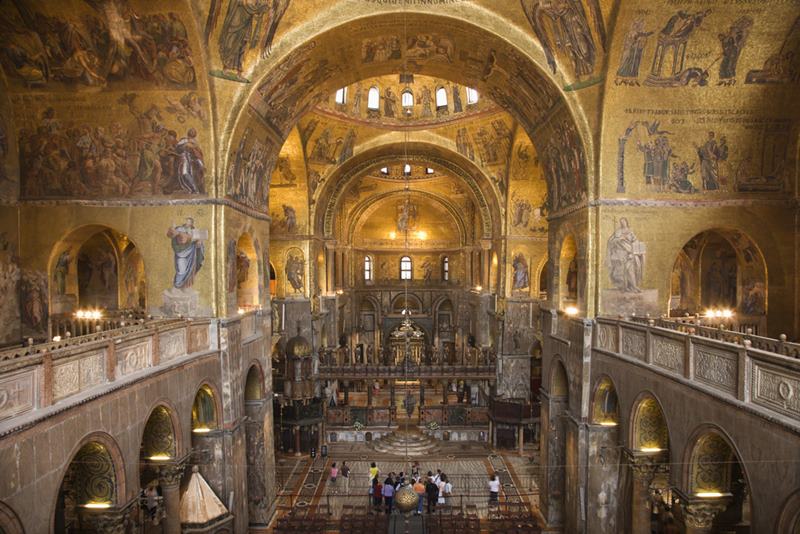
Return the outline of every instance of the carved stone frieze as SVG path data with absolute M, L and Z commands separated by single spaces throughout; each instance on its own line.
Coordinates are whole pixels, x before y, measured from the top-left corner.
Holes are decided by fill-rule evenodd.
M 30 370 L 18 374 L 7 376 L 0 380 L 0 420 L 34 409 L 35 403 L 36 380 L 34 371 Z
M 737 355 L 732 353 L 726 353 L 706 348 L 696 347 L 694 358 L 694 373 L 695 379 L 718 389 L 735 394 L 737 389 Z
M 117 349 L 117 376 L 122 377 L 133 373 L 143 369 L 151 365 L 152 359 L 152 344 L 150 339 L 145 341 Z
M 800 415 L 800 377 L 790 374 L 784 370 L 773 368 L 754 361 L 752 380 L 752 399 L 754 403 L 773 409 L 796 416 Z
M 684 344 L 678 341 L 666 338 L 659 337 L 655 337 L 653 341 L 653 353 L 652 357 L 654 365 L 680 373 L 684 370 L 684 360 L 685 348 Z
M 209 327 L 206 325 L 200 325 L 198 326 L 191 326 L 189 329 L 189 344 L 188 353 L 194 353 L 209 349 Z
M 645 360 L 646 350 L 646 334 L 643 332 L 627 329 L 623 329 L 621 339 L 621 354 L 642 360 Z
M 160 357 L 160 362 L 167 362 L 185 355 L 186 353 L 186 329 L 181 329 L 168 332 L 162 333 L 159 339 Z
M 58 400 L 104 382 L 105 378 L 105 351 L 100 351 L 86 356 L 80 359 L 53 365 L 53 400 Z
M 605 350 L 615 353 L 619 351 L 618 328 L 614 325 L 598 324 L 597 339 L 599 348 Z

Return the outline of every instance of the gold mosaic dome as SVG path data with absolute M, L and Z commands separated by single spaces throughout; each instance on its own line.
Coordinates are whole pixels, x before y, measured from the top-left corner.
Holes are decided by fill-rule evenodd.
M 406 485 L 397 492 L 395 498 L 395 505 L 397 509 L 404 513 L 407 513 L 416 510 L 420 496 L 413 489 L 410 485 Z

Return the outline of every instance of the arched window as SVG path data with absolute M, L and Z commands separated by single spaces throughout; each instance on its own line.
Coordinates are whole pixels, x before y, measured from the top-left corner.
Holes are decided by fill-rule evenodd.
M 401 99 L 402 107 L 406 108 L 410 108 L 414 106 L 414 96 L 412 91 L 407 89 L 403 91 L 401 95 Z
M 372 260 L 370 256 L 365 256 L 364 261 L 364 281 L 373 281 L 373 269 Z
M 377 87 L 374 86 L 369 89 L 368 96 L 367 106 L 369 110 L 378 110 L 380 105 L 380 93 Z
M 447 108 L 448 104 L 447 92 L 444 87 L 441 87 L 436 90 L 436 105 L 437 109 L 443 108 Z
M 478 103 L 479 97 L 478 91 L 472 88 L 467 87 L 466 89 L 467 101 L 467 105 L 473 105 Z
M 427 167 L 425 173 L 429 175 L 434 174 L 434 169 Z
M 383 175 L 389 175 L 389 169 L 388 167 L 384 167 L 380 169 L 380 173 Z
M 408 256 L 403 256 L 400 260 L 400 280 L 412 280 L 412 259 Z
M 347 99 L 347 88 L 345 87 L 336 91 L 335 98 L 335 103 L 338 104 L 342 105 L 346 103 Z
M 405 164 L 404 167 L 403 174 L 406 176 L 410 176 L 412 172 L 411 165 L 409 164 Z
M 449 281 L 449 257 L 445 256 L 442 261 L 442 275 L 443 281 Z

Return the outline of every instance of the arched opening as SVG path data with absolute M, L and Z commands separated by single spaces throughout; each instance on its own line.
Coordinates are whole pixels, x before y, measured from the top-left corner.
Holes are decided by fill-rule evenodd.
M 245 401 L 259 401 L 264 399 L 264 393 L 263 376 L 260 367 L 254 364 L 250 368 L 247 375 L 245 385 Z
M 76 229 L 60 240 L 51 253 L 49 276 L 51 334 L 64 336 L 68 332 L 72 335 L 80 335 L 93 330 L 97 322 L 94 317 L 92 325 L 86 324 L 76 313 L 90 310 L 99 313 L 103 319 L 114 319 L 129 313 L 141 314 L 146 308 L 147 303 L 146 270 L 141 252 L 126 235 L 105 226 L 91 225 Z M 23 306 L 23 321 L 27 324 L 46 324 L 47 306 Z
M 620 487 L 626 488 L 625 503 L 630 503 L 624 509 L 631 515 L 623 514 L 633 522 L 638 517 L 641 521 L 645 517 L 650 518 L 652 513 L 661 509 L 669 509 L 672 505 L 670 486 L 670 440 L 668 426 L 661 405 L 655 397 L 648 393 L 643 393 L 634 405 L 629 424 L 628 468 L 620 472 Z M 643 466 L 648 474 L 643 479 L 640 471 L 635 470 Z
M 705 322 L 718 323 L 741 330 L 752 328 L 754 333 L 765 332 L 768 295 L 765 261 L 758 247 L 746 234 L 735 230 L 714 229 L 696 235 L 683 246 L 674 263 L 670 281 L 671 288 L 670 311 L 671 316 L 680 316 L 685 314 L 706 316 Z
M 240 236 L 235 247 L 235 256 L 231 259 L 232 263 L 229 267 L 229 290 L 232 286 L 236 296 L 237 309 L 244 311 L 257 308 L 259 304 L 258 258 L 251 235 L 245 233 Z
M 379 321 L 377 303 L 372 297 L 361 299 L 359 307 L 359 323 L 356 332 L 356 349 L 357 353 L 363 353 L 363 358 L 370 363 L 377 363 L 377 357 L 379 354 L 378 342 L 379 338 L 377 327 Z
M 165 471 L 174 466 L 178 456 L 177 432 L 171 410 L 161 403 L 152 410 L 145 424 L 140 444 L 139 461 L 139 484 L 152 506 L 149 510 L 147 521 L 153 525 L 158 524 L 164 517 L 166 513 L 166 507 L 163 502 L 165 488 L 162 481 Z M 203 438 L 206 433 L 192 433 L 192 441 Z M 195 414 L 192 410 L 192 423 L 194 424 Z
M 413 265 L 412 260 L 410 256 L 403 256 L 400 258 L 399 269 L 399 276 L 400 280 L 412 280 L 413 276 Z
M 437 113 L 443 110 L 447 110 L 448 106 L 448 101 L 447 90 L 443 87 L 438 87 L 435 94 Z
M 269 288 L 271 297 L 275 297 L 277 293 L 277 277 L 275 269 L 272 263 L 273 262 L 269 262 Z
M 669 434 L 667 424 L 660 404 L 653 396 L 645 394 L 639 401 L 634 408 L 631 424 L 631 449 L 635 451 L 648 452 L 661 452 L 669 450 Z
M 540 270 L 537 287 L 538 287 L 538 296 L 540 300 L 547 300 L 548 296 L 549 272 L 549 261 L 546 261 Z
M 139 249 L 127 236 L 110 228 L 99 226 L 86 226 L 72 232 L 59 242 L 53 250 L 50 269 L 52 310 L 54 314 L 70 313 L 78 308 L 92 308 L 104 310 L 116 310 L 120 308 L 144 309 L 146 299 L 144 262 Z
M 578 253 L 576 241 L 573 235 L 567 235 L 562 243 L 559 259 L 559 286 L 560 300 L 559 307 L 562 309 L 572 306 L 578 306 L 578 292 L 579 276 L 577 256 Z
M 122 493 L 117 468 L 107 444 L 100 440 L 93 440 L 82 445 L 73 458 L 68 467 L 61 484 L 56 505 L 54 521 L 54 533 L 65 534 L 73 532 L 97 532 L 101 525 L 93 521 L 97 516 L 91 512 L 117 506 Z
M 569 394 L 569 383 L 566 370 L 562 362 L 557 360 L 551 373 L 550 390 L 550 395 L 553 397 L 557 397 L 568 398 Z
M 423 309 L 421 300 L 416 295 L 412 294 L 405 295 L 405 294 L 398 295 L 393 301 L 391 309 L 393 314 L 402 314 L 409 312 L 413 315 L 421 315 Z
M 733 447 L 725 435 L 714 429 L 704 431 L 695 439 L 690 449 L 687 469 L 688 495 L 694 498 L 723 501 L 728 503 L 727 508 L 715 516 L 711 532 L 725 532 L 733 530 L 745 533 L 750 532 L 751 512 L 751 500 L 745 468 Z
M 448 255 L 442 258 L 441 273 L 442 271 L 442 282 L 446 282 L 450 281 L 450 264 Z
M 409 88 L 401 93 L 401 101 L 402 107 L 407 109 L 409 108 L 413 108 L 415 102 L 413 93 Z
M 368 283 L 373 281 L 374 271 L 373 265 L 373 261 L 371 257 L 367 255 L 368 256 L 364 256 L 363 267 L 363 275 L 364 281 Z
M 208 433 L 218 428 L 216 404 L 214 394 L 211 388 L 207 385 L 203 385 L 198 391 L 195 397 L 192 408 L 192 417 L 191 426 L 193 434 L 203 434 Z
M 611 379 L 607 377 L 603 377 L 597 384 L 594 392 L 591 413 L 592 423 L 604 426 L 615 427 L 619 424 L 618 401 L 616 389 Z
M 367 109 L 370 111 L 375 111 L 379 110 L 380 104 L 380 91 L 377 87 L 373 86 L 368 90 Z

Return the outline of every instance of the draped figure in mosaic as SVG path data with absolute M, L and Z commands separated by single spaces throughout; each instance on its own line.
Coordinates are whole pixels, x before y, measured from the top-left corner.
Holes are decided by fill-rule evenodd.
M 204 258 L 204 242 L 195 228 L 193 218 L 187 218 L 183 225 L 170 228 L 167 232 L 167 236 L 171 239 L 174 257 L 175 274 L 173 284 L 175 288 L 182 289 L 192 287 L 195 274 L 199 271 L 203 264 Z

